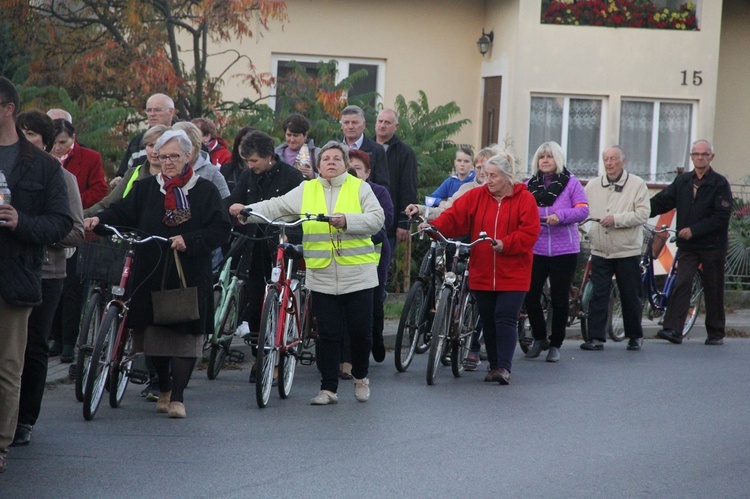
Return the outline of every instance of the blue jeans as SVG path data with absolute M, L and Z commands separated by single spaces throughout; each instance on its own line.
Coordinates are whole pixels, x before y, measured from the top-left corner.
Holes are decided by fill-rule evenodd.
M 526 292 L 520 291 L 472 291 L 477 301 L 480 316 L 484 332 L 484 337 L 490 369 L 504 368 L 511 372 L 512 360 L 517 340 L 517 329 L 518 317 Z

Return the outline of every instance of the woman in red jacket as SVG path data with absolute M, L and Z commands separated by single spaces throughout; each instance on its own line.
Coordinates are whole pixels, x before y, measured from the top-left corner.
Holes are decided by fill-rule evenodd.
M 84 210 L 102 200 L 108 194 L 108 185 L 105 179 L 100 153 L 80 145 L 76 141 L 75 129 L 71 123 L 63 119 L 55 119 L 54 123 L 55 127 L 55 140 L 51 153 L 59 159 L 65 169 L 76 176 Z
M 491 382 L 495 381 L 503 385 L 509 384 L 511 367 L 517 336 L 516 330 L 518 315 L 526 293 L 529 289 L 533 256 L 532 250 L 540 232 L 540 224 L 535 199 L 528 191 L 525 184 L 517 182 L 514 177 L 514 159 L 509 153 L 501 153 L 489 159 L 485 165 L 487 180 L 484 186 L 469 190 L 437 218 L 430 223 L 447 237 L 457 238 L 466 235 L 468 226 L 471 239 L 476 240 L 483 230 L 498 243 L 494 246 L 482 243 L 472 248 L 469 266 L 469 286 L 477 301 L 482 322 L 490 369 L 484 381 Z M 430 224 L 424 223 L 419 227 L 424 228 Z
M 80 146 L 76 141 L 76 132 L 72 124 L 64 119 L 53 119 L 55 137 L 51 153 L 59 159 L 64 169 L 73 174 L 76 178 L 84 210 L 95 204 L 105 197 L 108 191 L 108 186 L 104 174 L 101 155 L 96 151 Z M 50 350 L 50 358 L 59 355 L 62 363 L 69 363 L 73 362 L 75 344 L 78 334 L 83 296 L 83 286 L 77 275 L 77 255 L 67 259 L 63 294 L 58 307 L 52 331 L 54 343 Z

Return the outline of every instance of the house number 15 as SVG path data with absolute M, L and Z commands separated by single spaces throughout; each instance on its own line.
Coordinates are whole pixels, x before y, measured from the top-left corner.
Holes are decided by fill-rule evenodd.
M 699 86 L 703 83 L 703 79 L 701 75 L 703 71 L 692 71 L 692 86 Z M 686 70 L 681 71 L 682 77 L 682 81 L 681 86 L 689 86 L 688 79 L 688 71 Z

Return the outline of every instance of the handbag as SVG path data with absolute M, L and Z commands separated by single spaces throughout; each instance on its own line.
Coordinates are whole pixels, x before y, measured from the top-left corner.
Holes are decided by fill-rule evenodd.
M 197 287 L 187 287 L 183 269 L 178 252 L 174 250 L 174 259 L 180 280 L 181 288 L 165 290 L 165 281 L 170 262 L 169 256 L 164 269 L 160 291 L 152 291 L 152 297 L 154 325 L 171 325 L 189 322 L 199 319 L 198 294 Z

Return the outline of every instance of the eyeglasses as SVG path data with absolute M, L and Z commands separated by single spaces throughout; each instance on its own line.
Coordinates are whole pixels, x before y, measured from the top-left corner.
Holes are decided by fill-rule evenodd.
M 700 153 L 692 152 L 691 151 L 690 156 L 695 158 L 708 157 L 712 155 L 711 153 Z
M 163 108 L 146 108 L 145 111 L 147 114 L 156 113 L 160 113 L 166 110 Z
M 158 160 L 163 163 L 167 163 L 168 162 L 173 163 L 183 156 L 183 154 L 172 154 L 168 155 L 161 155 L 157 156 Z
M 330 223 L 328 227 L 329 229 L 329 234 L 332 246 L 337 256 L 341 257 L 341 231 L 338 229 L 336 229 L 336 239 L 334 242 L 334 234 Z

